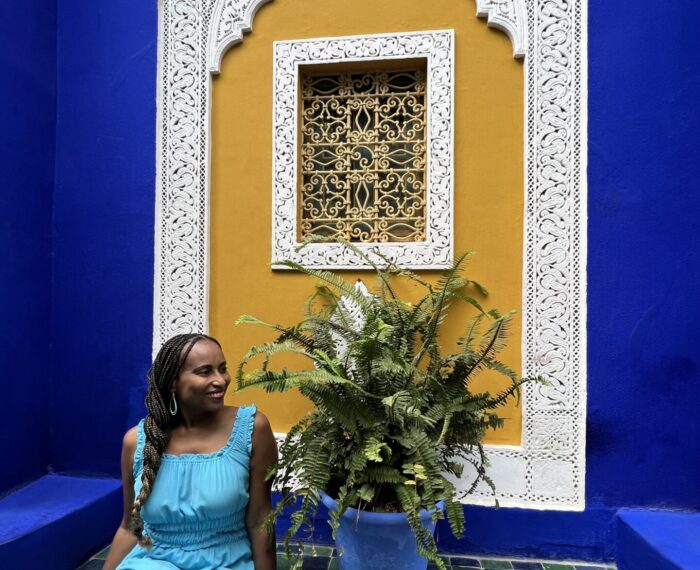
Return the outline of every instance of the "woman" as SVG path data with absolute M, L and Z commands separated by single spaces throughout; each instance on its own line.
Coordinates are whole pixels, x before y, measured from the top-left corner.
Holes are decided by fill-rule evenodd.
M 176 569 L 181 570 L 276 570 L 275 539 L 260 527 L 271 508 L 271 482 L 265 482 L 266 471 L 278 461 L 276 444 L 268 419 L 253 406 L 236 408 L 224 405 L 224 397 L 231 380 L 220 344 L 213 338 L 200 334 L 174 336 L 162 346 L 148 374 L 147 416 L 124 436 L 121 460 L 124 498 L 124 516 L 114 538 L 104 570 Z

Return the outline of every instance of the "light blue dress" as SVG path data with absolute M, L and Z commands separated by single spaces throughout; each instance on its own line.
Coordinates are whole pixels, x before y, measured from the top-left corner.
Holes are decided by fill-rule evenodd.
M 148 551 L 137 544 L 118 566 L 118 570 L 254 570 L 251 547 L 244 520 L 249 498 L 249 467 L 255 406 L 242 406 L 238 410 L 229 440 L 221 450 L 210 454 L 184 454 L 179 456 L 164 454 L 152 491 L 141 512 L 144 523 L 144 533 L 152 538 L 153 546 Z M 134 459 L 135 497 L 140 493 L 145 435 L 142 419 L 138 426 L 137 443 Z

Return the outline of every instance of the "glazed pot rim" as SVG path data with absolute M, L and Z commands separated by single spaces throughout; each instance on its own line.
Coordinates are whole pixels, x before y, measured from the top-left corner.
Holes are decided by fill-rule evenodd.
M 404 511 L 396 512 L 375 512 L 358 510 L 349 506 L 340 518 L 356 520 L 359 512 L 359 519 L 374 524 L 395 524 L 401 522 L 406 521 L 406 515 Z M 421 521 L 426 522 L 431 519 L 431 514 L 438 509 L 444 511 L 445 508 L 444 501 L 439 501 L 434 509 L 421 509 L 420 514 Z M 331 511 L 337 509 L 337 502 L 323 491 L 321 491 L 321 499 L 325 506 Z

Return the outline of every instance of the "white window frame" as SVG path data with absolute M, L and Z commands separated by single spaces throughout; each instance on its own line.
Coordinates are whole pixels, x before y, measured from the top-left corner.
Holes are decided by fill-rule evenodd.
M 358 62 L 365 64 L 390 60 L 425 59 L 427 64 L 427 93 L 426 241 L 377 243 L 356 243 L 356 247 L 371 258 L 373 252 L 378 252 L 401 266 L 413 269 L 440 269 L 449 267 L 453 257 L 454 103 L 454 30 L 433 30 L 407 33 L 364 35 L 274 42 L 273 117 L 273 149 L 272 268 L 286 269 L 273 263 L 281 261 L 293 261 L 308 267 L 335 269 L 366 269 L 370 267 L 360 256 L 337 243 L 311 243 L 299 251 L 298 211 L 299 149 L 298 121 L 300 105 L 300 68 L 304 66 Z

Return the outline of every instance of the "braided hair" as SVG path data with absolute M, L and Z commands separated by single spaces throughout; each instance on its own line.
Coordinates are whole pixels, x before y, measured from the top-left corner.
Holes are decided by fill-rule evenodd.
M 141 478 L 142 487 L 132 506 L 130 527 L 142 547 L 150 548 L 152 544 L 151 538 L 143 533 L 144 525 L 140 511 L 150 494 L 160 466 L 162 456 L 169 440 L 171 431 L 180 421 L 180 412 L 173 416 L 168 412 L 172 386 L 178 376 L 191 350 L 198 341 L 205 339 L 221 345 L 216 339 L 203 334 L 177 334 L 165 342 L 158 352 L 148 373 L 148 389 L 145 402 L 148 412 L 144 422 L 146 440 L 143 452 L 143 470 Z

